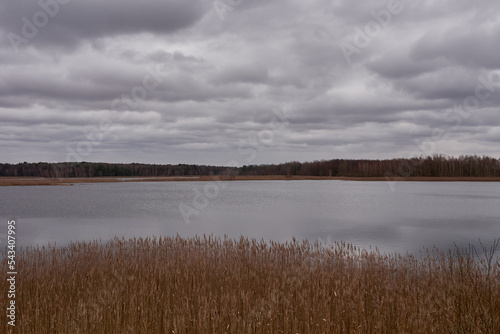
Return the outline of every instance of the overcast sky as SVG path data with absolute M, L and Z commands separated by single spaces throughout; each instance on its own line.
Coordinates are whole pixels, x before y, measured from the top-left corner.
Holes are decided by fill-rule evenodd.
M 216 165 L 273 163 L 341 158 L 388 158 L 440 154 L 451 155 L 474 154 L 500 157 L 500 2 L 496 0 L 405 1 L 317 0 L 228 0 L 224 1 L 186 0 L 57 0 L 0 0 L 0 128 L 1 162 L 82 161 L 212 164 Z

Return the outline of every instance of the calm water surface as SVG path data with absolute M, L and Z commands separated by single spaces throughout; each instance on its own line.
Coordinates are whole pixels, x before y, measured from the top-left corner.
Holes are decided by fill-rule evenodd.
M 258 239 L 286 241 L 292 238 L 328 241 L 342 240 L 364 247 L 376 247 L 385 252 L 407 252 L 416 253 L 424 247 L 454 248 L 454 244 L 463 247 L 480 239 L 487 243 L 500 236 L 500 183 L 442 182 L 398 182 L 392 190 L 386 182 L 315 181 L 231 181 L 223 190 L 215 183 L 193 181 L 189 182 L 148 182 L 79 184 L 72 186 L 0 187 L 0 216 L 5 223 L 1 238 L 4 245 L 7 219 L 16 218 L 18 246 L 56 244 L 63 246 L 71 241 L 96 239 L 107 240 L 115 236 L 124 237 L 175 235 L 188 236 L 210 234 L 237 238 L 241 235 Z M 181 202 L 198 211 L 190 216 L 188 225 L 179 209 Z M 212 198 L 209 203 L 199 194 L 205 192 Z

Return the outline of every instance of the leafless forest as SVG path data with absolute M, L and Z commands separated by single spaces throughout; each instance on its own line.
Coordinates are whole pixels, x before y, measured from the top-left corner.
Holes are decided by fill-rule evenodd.
M 0 176 L 17 177 L 44 177 L 51 178 L 121 176 L 195 176 L 231 174 L 245 176 L 270 175 L 328 176 L 365 177 L 500 177 L 500 160 L 486 156 L 471 156 L 447 157 L 440 155 L 429 157 L 423 157 L 407 159 L 373 160 L 347 160 L 343 159 L 325 160 L 301 163 L 296 161 L 279 164 L 255 165 L 247 165 L 237 168 L 231 168 L 219 166 L 195 165 L 180 164 L 176 165 L 141 164 L 137 163 L 123 164 L 97 163 L 90 162 L 38 163 L 0 164 Z

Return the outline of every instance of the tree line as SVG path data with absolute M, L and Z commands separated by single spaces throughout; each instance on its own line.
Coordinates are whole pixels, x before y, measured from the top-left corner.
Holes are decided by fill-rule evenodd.
M 21 177 L 45 177 L 49 178 L 94 177 L 117 176 L 121 177 L 134 176 L 142 176 L 146 177 L 157 176 L 196 176 L 217 174 L 222 174 L 226 168 L 222 167 L 180 164 L 176 165 L 143 164 L 135 163 L 126 164 L 116 163 L 102 163 L 86 162 L 81 162 L 50 163 L 44 162 L 34 163 L 0 164 L 0 176 Z
M 335 176 L 358 177 L 487 177 L 500 177 L 500 159 L 484 156 L 470 156 L 448 157 L 441 155 L 435 155 L 431 157 L 420 157 L 377 160 L 341 159 L 315 161 L 302 163 L 295 161 L 279 164 L 246 165 L 241 167 L 230 168 L 222 166 L 216 166 L 181 164 L 173 165 L 146 164 L 132 163 L 128 164 L 108 163 L 80 162 L 51 163 L 43 162 L 36 163 L 0 164 L 0 176 L 11 177 L 42 177 L 53 178 L 64 177 L 69 178 L 73 177 L 134 176 L 198 176 L 231 174 L 252 176 L 265 175 Z

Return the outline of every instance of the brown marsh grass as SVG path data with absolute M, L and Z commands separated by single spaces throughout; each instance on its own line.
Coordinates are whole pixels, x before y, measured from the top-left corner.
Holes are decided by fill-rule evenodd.
M 157 239 L 113 240 L 104 244 L 79 242 L 64 248 L 28 248 L 17 253 L 18 274 L 16 300 L 17 309 L 16 329 L 9 328 L 5 314 L 0 319 L 0 331 L 19 333 L 484 333 L 500 334 L 500 265 L 494 254 L 494 246 L 447 252 L 429 251 L 421 257 L 382 254 L 376 251 L 364 251 L 346 243 L 324 244 L 292 241 L 284 243 L 239 239 L 162 237 Z M 1 281 L 0 305 L 6 309 L 8 288 L 4 269 Z M 6 258 L 1 266 L 6 269 Z
M 224 176 L 219 175 L 215 176 L 189 176 L 184 178 L 160 177 L 131 177 L 128 179 L 125 177 L 100 177 L 78 178 L 43 178 L 15 177 L 0 177 L 0 186 L 21 186 L 44 185 L 48 186 L 59 185 L 72 185 L 78 183 L 93 183 L 116 182 L 144 182 L 145 179 L 149 182 L 185 182 L 196 181 L 194 182 L 225 181 L 229 180 Z M 500 182 L 500 177 L 342 177 L 285 175 L 265 175 L 251 176 L 238 175 L 230 177 L 232 181 L 276 180 L 330 180 L 363 181 L 394 182 L 403 181 L 428 182 Z

